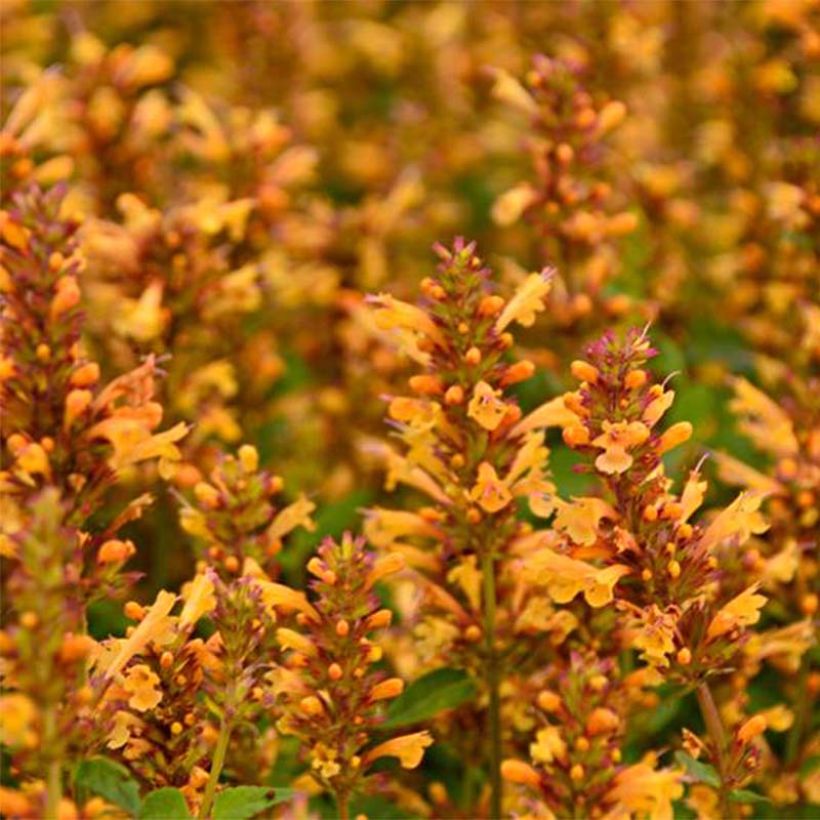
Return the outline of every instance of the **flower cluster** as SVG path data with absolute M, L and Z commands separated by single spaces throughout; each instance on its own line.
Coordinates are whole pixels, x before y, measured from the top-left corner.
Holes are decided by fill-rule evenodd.
M 283 733 L 299 737 L 310 758 L 310 776 L 320 788 L 334 794 L 340 818 L 349 818 L 349 798 L 370 786 L 368 775 L 373 762 L 386 757 L 396 758 L 405 770 L 417 767 L 432 739 L 426 730 L 373 743 L 383 719 L 382 705 L 402 693 L 404 686 L 402 678 L 387 677 L 371 668 L 381 660 L 384 651 L 373 635 L 391 625 L 392 612 L 382 607 L 373 587 L 381 579 L 404 568 L 404 561 L 398 552 L 377 556 L 365 548 L 364 541 L 345 534 L 340 543 L 326 541 L 306 566 L 315 579 L 312 583 L 315 598 L 313 603 L 302 602 L 296 617 L 298 629 L 279 627 L 275 637 L 285 656 L 283 666 L 274 672 L 274 683 L 284 714 L 277 725 Z

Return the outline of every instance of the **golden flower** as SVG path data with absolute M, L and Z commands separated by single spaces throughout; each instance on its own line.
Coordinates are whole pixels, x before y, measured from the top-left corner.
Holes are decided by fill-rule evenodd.
M 580 420 L 576 413 L 566 407 L 563 396 L 559 396 L 541 405 L 526 416 L 514 426 L 510 433 L 515 436 L 537 429 L 556 426 L 561 427 L 579 424 Z
M 706 529 L 700 541 L 703 548 L 710 550 L 730 538 L 737 538 L 738 544 L 743 544 L 753 534 L 759 534 L 765 532 L 769 527 L 759 510 L 765 495 L 758 491 L 742 492 L 731 504 L 719 513 Z
M 276 640 L 282 649 L 289 650 L 293 650 L 309 657 L 316 657 L 318 650 L 314 642 L 307 637 L 291 629 L 285 628 L 278 628 L 276 631 Z
M 657 449 L 660 454 L 664 453 L 685 442 L 691 437 L 693 430 L 692 424 L 686 421 L 682 421 L 672 425 L 661 436 L 657 444 Z
M 764 732 L 768 727 L 767 720 L 762 714 L 758 714 L 745 721 L 738 730 L 736 736 L 741 743 L 747 743 L 751 740 Z
M 655 770 L 648 764 L 643 762 L 628 767 L 617 774 L 614 785 L 607 797 L 608 800 L 624 807 L 630 812 L 644 816 L 652 820 L 672 820 L 673 816 L 672 802 L 683 796 L 682 772 L 675 770 Z
M 480 426 L 489 431 L 495 431 L 502 422 L 508 410 L 508 405 L 497 397 L 501 396 L 501 391 L 494 390 L 487 382 L 480 381 L 475 386 L 472 398 L 468 406 L 467 415 L 476 421 Z
M 617 730 L 620 724 L 620 720 L 617 714 L 610 709 L 603 707 L 596 707 L 590 714 L 586 722 L 586 730 L 589 735 L 593 736 L 605 734 L 609 734 Z
M 21 693 L 11 693 L 0 696 L 0 743 L 12 748 L 19 747 L 33 747 L 37 742 L 37 734 L 33 728 L 38 715 L 36 704 L 26 695 Z
M 652 666 L 664 668 L 669 665 L 668 655 L 675 650 L 675 639 L 676 620 L 670 613 L 662 612 L 655 604 L 640 613 L 640 622 L 631 638 L 631 644 L 642 652 L 642 659 Z
M 625 472 L 633 462 L 633 457 L 626 451 L 645 442 L 649 436 L 649 430 L 646 425 L 641 422 L 612 422 L 604 420 L 602 426 L 604 432 L 590 443 L 604 450 L 595 460 L 596 467 L 602 472 L 609 474 Z
M 182 629 L 196 624 L 203 616 L 207 615 L 215 609 L 217 603 L 215 595 L 213 582 L 204 574 L 198 574 L 183 593 L 185 603 L 179 617 L 179 625 Z
M 405 559 L 400 553 L 389 553 L 388 554 L 376 560 L 365 580 L 365 588 L 370 589 L 378 581 L 382 578 L 390 574 L 401 571 L 405 566 Z
M 572 498 L 570 504 L 556 499 L 557 513 L 554 523 L 555 528 L 566 533 L 574 543 L 584 546 L 590 546 L 596 542 L 598 535 L 598 527 L 602 518 L 617 519 L 617 514 L 611 506 L 601 499 L 593 497 Z
M 707 628 L 706 640 L 713 640 L 725 634 L 735 628 L 755 624 L 760 618 L 760 610 L 765 604 L 767 600 L 765 596 L 757 594 L 759 584 L 755 583 L 731 600 L 717 612 Z
M 399 678 L 390 678 L 375 685 L 370 691 L 369 696 L 370 700 L 374 701 L 393 698 L 398 696 L 404 690 L 404 682 Z
M 493 221 L 498 225 L 504 227 L 514 224 L 521 216 L 538 198 L 538 192 L 528 183 L 520 183 L 499 196 L 493 204 L 491 214 Z
M 107 666 L 104 670 L 108 679 L 115 677 L 132 657 L 140 652 L 152 640 L 163 640 L 167 635 L 172 623 L 169 613 L 176 601 L 176 595 L 164 590 L 159 592 L 155 601 L 142 620 L 129 637 L 120 643 L 118 651 L 114 654 Z
M 506 507 L 512 501 L 512 495 L 506 484 L 499 479 L 494 467 L 486 461 L 479 464 L 477 481 L 470 493 L 470 498 L 481 506 L 486 512 L 495 513 Z
M 114 724 L 112 729 L 108 736 L 107 748 L 116 749 L 123 747 L 129 741 L 132 729 L 139 726 L 141 722 L 137 716 L 125 710 L 118 710 L 114 716 Z
M 674 401 L 675 392 L 671 390 L 667 390 L 662 392 L 647 405 L 642 415 L 642 419 L 649 427 L 653 427 L 660 419 L 663 415 L 672 405 Z M 659 391 L 663 389 L 658 387 Z
M 282 607 L 286 610 L 292 610 L 300 612 L 316 622 L 320 620 L 319 614 L 309 602 L 304 594 L 287 586 L 269 581 L 262 578 L 256 578 L 255 583 L 259 585 L 262 593 L 262 599 L 266 607 L 273 609 L 277 607 Z
M 294 502 L 280 511 L 269 527 L 267 533 L 268 537 L 273 541 L 279 540 L 297 527 L 301 527 L 311 532 L 315 529 L 315 525 L 310 516 L 317 506 L 303 494 Z
M 506 70 L 499 68 L 491 68 L 495 81 L 491 93 L 494 98 L 530 116 L 536 116 L 539 110 L 536 102 L 532 96 L 521 83 Z
M 628 567 L 617 564 L 603 569 L 599 569 L 590 564 L 555 552 L 549 549 L 542 549 L 527 559 L 527 565 L 534 575 L 534 581 L 545 586 L 553 601 L 560 604 L 567 603 L 581 592 L 589 605 L 596 608 L 601 607 L 612 601 L 614 596 L 613 589 L 619 579 L 629 572 Z
M 126 299 L 121 301 L 118 314 L 112 321 L 112 326 L 117 333 L 143 343 L 149 342 L 160 337 L 164 331 L 170 317 L 169 309 L 162 307 L 163 283 L 157 280 L 149 284 L 138 299 Z
M 416 768 L 420 763 L 424 754 L 424 750 L 433 743 L 433 738 L 427 730 L 394 738 L 380 744 L 367 752 L 364 756 L 364 762 L 368 764 L 382 757 L 395 757 L 400 761 L 400 765 L 406 769 Z
M 116 563 L 125 561 L 136 553 L 136 548 L 133 543 L 129 540 L 124 541 L 116 539 L 110 539 L 102 544 L 97 553 L 97 562 L 101 564 Z
M 541 777 L 537 771 L 530 765 L 522 761 L 510 759 L 505 759 L 501 765 L 501 773 L 503 778 L 508 781 L 513 783 L 530 786 L 534 788 L 539 788 L 541 781 Z
M 139 664 L 132 667 L 127 671 L 122 687 L 131 695 L 128 702 L 130 707 L 139 711 L 144 711 L 156 707 L 162 698 L 162 693 L 157 687 L 159 683 L 159 678 L 146 664 Z
M 554 760 L 565 761 L 567 752 L 567 746 L 557 727 L 553 726 L 547 726 L 537 732 L 535 742 L 531 744 L 529 750 L 532 758 L 536 763 L 549 764 Z
M 496 321 L 494 327 L 497 333 L 502 333 L 509 324 L 515 321 L 525 327 L 533 326 L 537 314 L 545 309 L 544 301 L 550 289 L 553 270 L 545 268 L 541 273 L 530 274 L 527 278 L 517 289 Z
M 447 347 L 447 342 L 441 331 L 425 311 L 409 303 L 396 299 L 391 294 L 380 294 L 373 297 L 368 297 L 368 301 L 377 306 L 375 313 L 375 320 L 378 327 L 384 330 L 397 329 L 425 335 L 439 347 Z

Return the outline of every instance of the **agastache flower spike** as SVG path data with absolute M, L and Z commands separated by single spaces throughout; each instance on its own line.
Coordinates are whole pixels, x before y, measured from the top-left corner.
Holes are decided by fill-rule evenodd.
M 369 668 L 383 657 L 381 649 L 370 635 L 390 624 L 391 612 L 381 608 L 372 584 L 402 569 L 405 563 L 397 553 L 379 558 L 366 549 L 364 540 L 345 534 L 341 542 L 325 541 L 307 565 L 313 580 L 315 618 L 300 618 L 301 632 L 279 628 L 276 638 L 283 652 L 287 674 L 272 673 L 272 679 L 284 716 L 279 722 L 281 732 L 297 736 L 310 763 L 309 773 L 316 782 L 335 796 L 340 817 L 347 818 L 350 796 L 378 786 L 379 777 L 368 778 L 369 766 L 382 757 L 397 757 L 404 768 L 416 768 L 433 739 L 426 730 L 372 745 L 371 735 L 382 720 L 382 703 L 401 694 L 404 683 L 399 677 L 386 678 Z

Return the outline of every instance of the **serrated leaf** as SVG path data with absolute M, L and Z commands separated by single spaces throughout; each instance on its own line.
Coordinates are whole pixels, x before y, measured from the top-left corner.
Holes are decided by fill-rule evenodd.
M 168 787 L 151 792 L 144 798 L 139 815 L 140 820 L 181 820 L 191 817 L 183 795 L 178 789 Z
M 728 796 L 730 800 L 737 802 L 754 803 L 771 803 L 771 800 L 764 796 L 752 791 L 744 789 L 737 789 L 730 792 Z
M 125 767 L 104 757 L 95 757 L 81 762 L 77 767 L 75 775 L 75 785 L 78 792 L 96 795 L 134 815 L 138 814 L 141 804 L 138 785 Z
M 710 765 L 697 760 L 684 752 L 678 751 L 675 755 L 675 759 L 695 781 L 704 783 L 715 788 L 719 788 L 721 783 L 718 772 Z
M 213 812 L 213 820 L 247 820 L 275 805 L 290 799 L 295 793 L 293 789 L 249 786 L 238 786 L 226 789 L 218 793 L 214 801 Z
M 446 668 L 433 671 L 416 680 L 397 698 L 389 706 L 385 728 L 394 728 L 408 725 L 429 719 L 444 710 L 454 708 L 472 699 L 475 695 L 475 684 L 466 672 L 457 669 Z

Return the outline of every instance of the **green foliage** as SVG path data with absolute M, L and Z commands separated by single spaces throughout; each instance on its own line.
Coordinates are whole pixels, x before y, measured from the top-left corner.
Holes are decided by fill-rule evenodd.
M 138 785 L 126 768 L 111 760 L 103 757 L 95 757 L 83 761 L 77 766 L 75 777 L 75 788 L 81 803 L 85 802 L 89 795 L 96 795 L 134 815 L 139 814 L 141 804 Z
M 715 788 L 719 788 L 721 783 L 720 777 L 717 771 L 710 765 L 697 760 L 684 752 L 678 751 L 675 755 L 676 762 L 684 768 L 689 776 L 697 782 L 704 783 Z
M 428 673 L 414 682 L 397 698 L 389 706 L 385 728 L 393 728 L 405 726 L 430 719 L 442 711 L 454 708 L 473 699 L 475 695 L 475 684 L 465 671 L 449 668 L 442 668 Z
M 148 794 L 143 801 L 139 814 L 139 820 L 181 820 L 190 816 L 184 797 L 177 788 L 162 788 Z
M 248 820 L 274 806 L 292 798 L 294 790 L 285 788 L 271 788 L 251 786 L 238 786 L 223 790 L 216 797 L 214 801 L 213 816 L 214 820 Z

